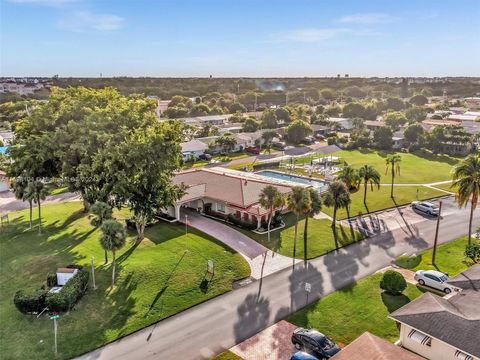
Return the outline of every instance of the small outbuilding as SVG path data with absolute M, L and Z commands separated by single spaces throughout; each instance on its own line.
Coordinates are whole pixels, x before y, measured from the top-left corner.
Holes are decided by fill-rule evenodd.
M 64 286 L 78 271 L 78 269 L 66 268 L 58 268 L 56 273 L 57 277 L 57 285 L 60 286 Z

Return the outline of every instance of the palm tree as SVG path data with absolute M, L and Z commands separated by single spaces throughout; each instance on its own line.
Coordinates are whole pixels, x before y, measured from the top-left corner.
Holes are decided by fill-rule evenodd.
M 387 156 L 386 163 L 386 173 L 387 173 L 390 166 L 392 179 L 391 182 L 391 197 L 393 200 L 394 196 L 393 195 L 394 179 L 397 174 L 400 175 L 400 168 L 401 156 L 396 154 L 392 154 Z
M 31 190 L 35 203 L 37 203 L 38 209 L 38 226 L 39 234 L 41 234 L 41 201 L 45 200 L 45 199 L 48 194 L 48 190 L 43 182 L 39 180 L 34 180 L 31 184 Z
M 345 183 L 339 180 L 335 180 L 329 184 L 326 192 L 324 196 L 323 203 L 328 207 L 333 207 L 332 227 L 335 229 L 336 227 L 336 216 L 338 208 L 347 208 L 351 201 L 349 192 Z
M 369 165 L 363 165 L 359 170 L 359 175 L 362 180 L 364 184 L 364 194 L 363 201 L 364 205 L 368 212 L 368 208 L 367 206 L 366 201 L 367 189 L 369 183 L 372 191 L 375 184 L 379 189 L 380 187 L 380 179 L 381 177 L 379 173 L 373 166 Z
M 357 187 L 359 184 L 361 180 L 358 170 L 357 170 L 351 165 L 346 164 L 340 172 L 337 178 L 342 181 L 346 184 L 348 189 L 350 190 Z
M 298 224 L 300 215 L 302 215 L 310 211 L 312 204 L 309 191 L 305 188 L 298 186 L 294 186 L 292 190 L 287 199 L 287 205 L 288 209 L 294 213 L 296 217 L 295 224 L 294 238 L 293 259 L 296 255 L 296 243 L 298 231 Z
M 20 177 L 12 183 L 12 188 L 16 198 L 24 201 L 28 201 L 29 205 L 29 229 L 31 230 L 33 226 L 32 223 L 33 204 L 34 198 L 32 182 L 28 182 L 26 178 Z
M 459 163 L 454 169 L 453 174 L 453 180 L 452 187 L 457 187 L 456 201 L 460 207 L 465 206 L 465 208 L 470 200 L 471 204 L 468 237 L 468 244 L 471 245 L 472 222 L 473 218 L 473 213 L 478 204 L 480 189 L 480 154 L 472 154 L 464 160 Z
M 104 221 L 112 218 L 112 209 L 107 203 L 98 201 L 92 205 L 91 209 L 92 213 L 96 215 L 97 226 L 102 225 Z M 105 264 L 108 263 L 108 253 L 106 249 L 104 253 L 105 260 Z
M 284 197 L 277 188 L 271 185 L 269 185 L 262 189 L 259 199 L 259 202 L 261 206 L 269 211 L 267 230 L 268 241 L 270 244 L 270 232 L 271 222 L 273 217 L 274 211 L 284 205 Z
M 105 251 L 112 251 L 112 287 L 115 282 L 115 272 L 116 262 L 115 257 L 116 251 L 121 249 L 125 245 L 126 239 L 126 232 L 124 227 L 118 222 L 114 220 L 110 219 L 104 221 L 101 227 L 102 234 L 100 238 L 100 242 L 102 247 Z
M 320 212 L 321 208 L 321 199 L 319 195 L 318 191 L 312 188 L 308 188 L 309 193 L 311 202 L 311 205 L 309 209 L 304 213 L 305 217 L 304 232 L 304 260 L 306 263 L 307 259 L 307 248 L 308 228 L 308 223 L 309 217 L 312 217 Z

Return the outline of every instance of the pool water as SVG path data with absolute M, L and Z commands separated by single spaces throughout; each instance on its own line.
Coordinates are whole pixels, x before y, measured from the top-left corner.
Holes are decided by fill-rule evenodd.
M 263 171 L 256 172 L 256 174 L 267 177 L 273 178 L 275 179 L 288 181 L 300 184 L 307 185 L 311 186 L 318 191 L 321 192 L 326 185 L 324 181 L 317 179 L 311 179 L 304 177 L 277 172 L 276 171 L 262 170 Z

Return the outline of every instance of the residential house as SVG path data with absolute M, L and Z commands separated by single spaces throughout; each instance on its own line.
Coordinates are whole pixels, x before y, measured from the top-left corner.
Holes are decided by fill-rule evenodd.
M 390 314 L 390 318 L 394 319 L 400 326 L 400 343 L 405 348 L 431 360 L 480 360 L 480 264 L 477 264 L 450 281 L 454 285 L 459 287 L 460 291 L 441 297 L 428 292 L 399 309 Z
M 401 347 L 395 345 L 368 332 L 365 332 L 351 343 L 345 347 L 331 358 L 331 360 L 425 360 L 424 358 Z
M 211 168 L 196 168 L 180 172 L 175 175 L 173 180 L 174 184 L 183 184 L 187 188 L 184 196 L 172 206 L 166 211 L 180 221 L 181 216 L 181 207 L 187 207 L 214 216 L 225 218 L 230 214 L 244 221 L 253 223 L 260 227 L 262 222 L 267 221 L 268 211 L 259 205 L 259 197 L 262 190 L 269 185 L 275 186 L 282 194 L 290 193 L 292 187 L 300 184 L 289 181 L 275 179 L 252 173 L 248 173 L 224 168 L 213 167 Z
M 382 120 L 365 120 L 364 122 L 364 126 L 369 130 L 373 131 L 380 127 L 382 127 L 386 126 L 385 122 Z
M 201 141 L 197 139 L 194 139 L 187 142 L 185 142 L 181 143 L 181 149 L 184 162 L 190 160 L 193 156 L 193 158 L 197 159 L 202 155 L 206 152 L 205 151 L 208 147 L 208 145 Z
M 331 117 L 326 120 L 330 122 L 330 123 L 332 127 L 336 130 L 350 130 L 354 128 L 352 120 L 348 118 L 332 117 Z
M 392 148 L 397 150 L 403 148 L 404 142 L 404 131 L 401 130 L 394 133 L 392 137 Z
M 228 119 L 232 116 L 229 114 L 225 115 L 213 115 L 203 116 L 184 118 L 180 120 L 182 120 L 187 124 L 197 126 L 211 125 L 218 126 L 223 125 L 228 123 Z
M 463 99 L 467 106 L 470 110 L 480 110 L 480 97 L 468 97 Z

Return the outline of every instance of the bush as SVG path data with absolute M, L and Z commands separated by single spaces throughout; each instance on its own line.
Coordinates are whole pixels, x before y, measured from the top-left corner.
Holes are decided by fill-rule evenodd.
M 45 301 L 50 311 L 58 312 L 67 311 L 71 309 L 80 299 L 83 296 L 87 289 L 89 278 L 89 272 L 82 269 L 77 272 L 66 284 L 58 293 L 48 293 Z
M 398 295 L 402 293 L 406 288 L 407 284 L 402 274 L 396 271 L 389 270 L 384 273 L 380 283 L 380 288 L 393 295 Z
M 470 244 L 472 245 L 467 245 L 465 249 L 465 256 L 469 258 L 473 261 L 476 262 L 480 261 L 480 243 L 478 242 L 474 243 Z
M 47 275 L 47 286 L 50 288 L 56 286 L 57 286 L 57 277 L 56 273 L 51 273 Z
M 14 303 L 17 309 L 21 312 L 25 314 L 39 313 L 45 308 L 46 304 L 46 296 L 48 291 L 44 289 L 39 289 L 35 290 L 19 290 L 15 293 L 14 298 Z
M 328 137 L 327 139 L 327 143 L 328 145 L 332 145 L 336 143 L 337 139 L 337 137 Z
M 249 222 L 238 219 L 235 215 L 231 214 L 229 214 L 228 217 L 228 221 L 239 227 L 244 228 L 248 230 L 254 230 L 257 228 L 257 224 L 253 222 Z

